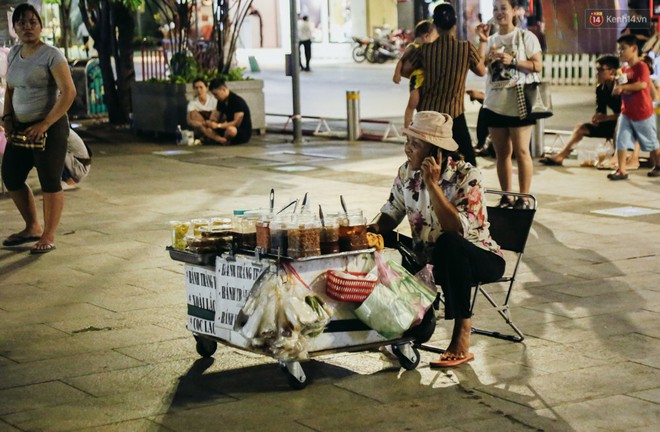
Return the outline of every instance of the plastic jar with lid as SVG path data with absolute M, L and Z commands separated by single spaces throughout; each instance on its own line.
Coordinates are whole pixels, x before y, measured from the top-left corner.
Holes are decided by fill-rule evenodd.
M 339 220 L 339 243 L 341 251 L 353 251 L 357 250 L 368 249 L 367 230 L 367 221 L 363 214 L 362 210 L 354 210 L 344 214 L 341 214 Z
M 287 255 L 292 258 L 299 258 L 320 255 L 320 221 L 314 216 L 310 214 L 302 214 L 295 216 L 287 231 L 288 241 L 288 250 Z
M 337 217 L 329 216 L 324 217 L 324 224 L 321 228 L 320 235 L 320 242 L 321 254 L 331 254 L 340 252 L 339 239 L 339 223 Z

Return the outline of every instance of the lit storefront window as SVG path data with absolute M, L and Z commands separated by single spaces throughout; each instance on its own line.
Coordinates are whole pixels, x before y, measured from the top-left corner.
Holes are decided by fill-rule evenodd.
M 350 42 L 353 34 L 351 14 L 351 0 L 328 0 L 329 18 L 329 38 L 330 42 L 335 42 L 339 43 L 344 42 Z

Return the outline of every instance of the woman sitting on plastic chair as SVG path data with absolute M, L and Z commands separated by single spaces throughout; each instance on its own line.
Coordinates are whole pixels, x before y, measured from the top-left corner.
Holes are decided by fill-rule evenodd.
M 381 214 L 370 230 L 384 235 L 387 241 L 391 234 L 407 214 L 413 236 L 412 249 L 418 264 L 433 264 L 436 283 L 441 285 L 445 299 L 445 319 L 455 320 L 450 344 L 439 360 L 430 363 L 431 367 L 448 367 L 457 366 L 475 358 L 470 352 L 471 316 L 470 309 L 471 287 L 477 282 L 494 282 L 503 275 L 505 264 L 500 248 L 490 236 L 486 208 L 481 184 L 482 176 L 479 170 L 456 156 L 457 144 L 452 137 L 452 120 L 449 115 L 428 111 L 415 113 L 413 122 L 402 132 L 408 136 L 404 149 L 408 161 L 400 167 L 394 182 L 389 199 L 381 209 Z

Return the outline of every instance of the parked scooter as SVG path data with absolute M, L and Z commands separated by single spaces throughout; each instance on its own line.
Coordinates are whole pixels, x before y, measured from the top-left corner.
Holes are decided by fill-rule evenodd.
M 352 38 L 356 44 L 353 49 L 352 56 L 355 62 L 360 63 L 364 62 L 366 58 L 367 51 L 369 46 L 372 41 L 371 39 L 361 39 L 354 36 Z
M 374 40 L 368 45 L 366 53 L 366 59 L 371 63 L 383 63 L 389 60 L 397 60 L 401 54 L 401 50 L 386 38 L 379 40 Z

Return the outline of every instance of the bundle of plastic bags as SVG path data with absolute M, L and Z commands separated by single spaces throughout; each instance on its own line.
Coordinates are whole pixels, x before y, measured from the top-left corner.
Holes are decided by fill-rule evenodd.
M 283 361 L 302 360 L 309 358 L 307 339 L 321 333 L 330 320 L 332 310 L 316 295 L 299 284 L 288 274 L 282 277 L 269 273 L 253 288 L 249 297 L 242 309 L 237 324 L 241 333 L 248 341 L 251 347 Z
M 376 266 L 373 271 L 378 273 L 379 282 L 371 294 L 355 311 L 356 316 L 362 321 L 381 335 L 389 339 L 398 337 L 411 327 L 421 322 L 426 312 L 431 306 L 436 297 L 437 290 L 433 281 L 431 266 L 427 266 L 414 276 L 393 260 L 385 260 L 379 252 L 375 253 Z

